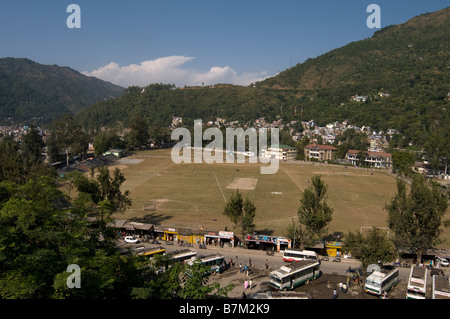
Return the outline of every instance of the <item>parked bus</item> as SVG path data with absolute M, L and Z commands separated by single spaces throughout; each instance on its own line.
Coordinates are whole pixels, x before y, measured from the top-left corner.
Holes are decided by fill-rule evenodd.
M 168 254 L 172 259 L 175 262 L 184 262 L 189 259 L 196 256 L 197 254 L 197 252 L 195 250 L 191 249 L 182 249 L 184 250 L 175 251 Z
M 427 269 L 422 267 L 412 266 L 411 269 L 407 288 L 406 299 L 426 299 L 427 275 Z
M 450 280 L 448 276 L 442 275 L 435 275 L 433 276 L 432 287 L 432 299 L 443 299 L 450 300 Z
M 193 263 L 197 260 L 199 260 L 203 265 L 211 267 L 210 268 L 210 270 L 211 274 L 222 273 L 225 269 L 225 261 L 224 256 L 216 253 L 205 256 L 191 257 L 192 258 L 185 261 L 188 265 L 193 265 Z
M 298 262 L 283 266 L 279 269 L 271 272 L 270 277 L 270 283 L 271 287 L 277 290 L 290 290 L 294 289 L 294 288 L 317 278 L 320 276 L 320 269 L 319 271 L 320 264 L 318 260 L 303 260 Z
M 307 250 L 297 250 L 294 249 L 290 250 L 285 250 L 283 254 L 283 261 L 290 262 L 297 262 L 303 260 L 318 260 L 318 255 L 316 252 Z
M 375 271 L 366 278 L 365 285 L 365 292 L 379 296 L 383 294 L 384 292 L 388 292 L 392 287 L 398 283 L 399 270 L 395 269 L 390 271 L 387 271 L 381 268 L 380 271 Z
M 141 251 L 138 251 L 137 254 L 139 256 L 143 256 L 151 258 L 157 255 L 164 255 L 166 250 L 162 247 L 155 247 L 153 248 L 145 249 Z

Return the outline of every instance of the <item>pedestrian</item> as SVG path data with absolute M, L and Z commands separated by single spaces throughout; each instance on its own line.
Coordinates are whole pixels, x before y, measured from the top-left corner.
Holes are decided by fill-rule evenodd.
M 265 263 L 265 267 L 267 271 L 269 266 L 268 263 L 268 259 L 266 259 Z
M 347 285 L 345 284 L 343 284 L 343 293 L 345 294 L 347 291 Z
M 245 272 L 248 276 L 248 268 L 247 264 L 245 264 L 244 269 Z
M 337 292 L 335 288 L 333 291 L 333 299 L 337 299 Z
M 248 283 L 247 278 L 244 282 L 244 290 L 246 290 L 248 286 Z
M 233 259 L 231 257 L 230 260 L 230 269 L 233 263 Z
M 239 270 L 241 274 L 243 272 L 242 268 L 242 264 L 240 262 L 239 266 Z
M 251 263 L 251 258 L 249 258 L 249 266 L 250 268 L 252 264 Z
M 339 292 L 342 292 L 343 286 L 342 282 L 340 282 L 339 285 Z
M 249 283 L 249 288 L 252 289 L 252 281 L 250 278 Z

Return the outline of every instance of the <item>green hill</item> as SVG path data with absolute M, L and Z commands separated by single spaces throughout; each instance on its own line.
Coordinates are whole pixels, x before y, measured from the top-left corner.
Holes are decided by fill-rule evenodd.
M 140 88 L 130 88 L 120 98 L 99 103 L 82 111 L 78 117 L 88 128 L 93 129 L 106 125 L 127 125 L 132 116 L 137 115 L 147 118 L 152 125 L 168 125 L 172 116 L 182 116 L 184 125 L 193 124 L 193 119 L 200 118 L 205 121 L 221 117 L 231 120 L 248 121 L 261 117 L 271 121 L 281 117 L 284 121 L 299 120 L 313 120 L 322 125 L 330 122 L 346 120 L 358 125 L 368 125 L 376 129 L 394 128 L 400 130 L 414 143 L 421 145 L 424 131 L 431 131 L 433 125 L 447 125 L 450 116 L 450 107 L 446 98 L 450 88 L 450 36 L 450 7 L 436 12 L 420 15 L 403 24 L 386 27 L 378 31 L 370 38 L 355 42 L 308 60 L 280 73 L 276 76 L 248 87 L 225 85 L 177 89 L 168 85 L 151 85 L 142 94 Z M 357 95 L 368 96 L 366 102 L 353 102 L 351 97 Z M 389 97 L 380 97 L 379 92 L 389 94 Z
M 123 88 L 101 80 L 83 75 L 76 71 L 67 67 L 61 67 L 54 65 L 42 65 L 27 59 L 4 58 L 0 60 L 0 120 L 4 123 L 13 121 L 18 122 L 29 122 L 46 123 L 67 113 L 75 114 L 83 108 L 110 97 L 117 97 L 122 93 Z

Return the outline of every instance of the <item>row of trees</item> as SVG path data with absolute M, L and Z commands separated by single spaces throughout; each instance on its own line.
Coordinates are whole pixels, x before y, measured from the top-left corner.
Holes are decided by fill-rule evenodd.
M 443 217 L 448 207 L 448 202 L 450 194 L 445 192 L 438 184 L 425 180 L 423 177 L 416 175 L 411 183 L 409 193 L 406 182 L 399 178 L 397 182 L 397 192 L 385 206 L 388 216 L 387 223 L 389 228 L 394 234 L 392 238 L 388 238 L 385 232 L 375 227 L 366 234 L 359 231 L 348 233 L 344 238 L 344 249 L 351 252 L 354 257 L 361 261 L 365 267 L 378 261 L 391 262 L 396 254 L 397 248 L 415 252 L 419 261 L 426 250 L 442 243 L 440 236 L 442 232 Z M 311 184 L 302 194 L 297 220 L 293 219 L 291 224 L 287 228 L 285 235 L 293 241 L 294 246 L 303 248 L 311 246 L 327 236 L 327 226 L 332 220 L 333 209 L 327 204 L 327 186 L 318 174 L 311 179 Z M 248 198 L 244 198 L 238 190 L 227 202 L 223 212 L 233 222 L 244 238 L 246 233 L 250 233 L 255 230 L 254 219 L 256 211 L 255 205 Z
M 127 149 L 132 151 L 142 149 L 150 148 L 150 141 L 153 140 L 156 146 L 160 146 L 169 141 L 170 137 L 168 128 L 156 127 L 151 127 L 147 121 L 141 117 L 137 117 L 130 123 L 130 127 L 126 129 L 122 127 L 118 128 L 110 128 L 89 133 L 71 116 L 66 115 L 62 118 L 53 122 L 50 128 L 50 135 L 46 141 L 48 156 L 53 163 L 62 160 L 68 165 L 71 158 L 86 155 L 89 143 L 92 142 L 95 149 L 95 155 L 98 156 L 110 149 L 117 148 Z

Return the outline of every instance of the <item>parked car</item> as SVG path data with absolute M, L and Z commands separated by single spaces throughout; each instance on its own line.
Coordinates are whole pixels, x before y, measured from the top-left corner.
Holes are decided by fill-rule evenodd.
M 126 236 L 124 239 L 125 242 L 130 243 L 138 243 L 139 241 L 139 239 L 132 236 Z
M 449 266 L 449 262 L 446 258 L 440 257 L 436 257 L 436 263 L 441 266 L 447 267 Z

